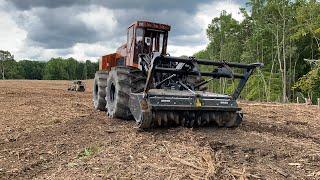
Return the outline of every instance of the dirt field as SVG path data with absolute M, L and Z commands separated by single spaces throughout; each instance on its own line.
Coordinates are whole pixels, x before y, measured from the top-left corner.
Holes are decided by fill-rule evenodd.
M 0 179 L 117 179 L 121 178 L 138 179 L 296 179 L 320 179 L 320 110 L 315 106 L 250 103 L 240 103 L 245 113 L 245 120 L 239 128 L 233 129 L 218 128 L 212 127 L 192 129 L 185 128 L 155 129 L 148 132 L 142 132 L 135 128 L 135 122 L 107 118 L 105 112 L 94 111 L 92 107 L 91 94 L 91 82 L 88 82 L 89 90 L 84 93 L 66 92 L 68 81 L 0 81 Z

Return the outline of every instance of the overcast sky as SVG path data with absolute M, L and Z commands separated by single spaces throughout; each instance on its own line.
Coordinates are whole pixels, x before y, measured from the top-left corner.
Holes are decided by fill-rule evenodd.
M 235 19 L 240 20 L 243 18 L 239 12 L 239 8 L 245 6 L 243 0 L 226 1 L 208 0 L 0 0 L 0 49 L 9 51 L 14 54 L 17 60 L 23 59 L 48 60 L 52 57 L 73 57 L 80 60 L 90 59 L 94 61 L 102 55 L 114 52 L 121 44 L 125 43 L 125 37 L 127 28 L 133 21 L 140 20 L 147 20 L 156 22 L 169 24 L 172 26 L 169 36 L 168 50 L 170 54 L 175 56 L 186 55 L 190 56 L 194 53 L 205 48 L 208 42 L 205 30 L 213 18 L 218 16 L 223 9 L 232 14 Z

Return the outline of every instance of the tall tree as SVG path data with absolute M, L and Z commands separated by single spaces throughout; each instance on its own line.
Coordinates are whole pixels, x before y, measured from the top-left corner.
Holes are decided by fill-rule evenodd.
M 55 80 L 65 80 L 69 79 L 69 77 L 68 73 L 66 69 L 66 62 L 64 59 L 60 58 L 52 58 L 47 64 L 45 68 L 44 77 L 44 79 Z
M 9 64 L 5 62 L 7 61 L 14 60 L 14 56 L 8 51 L 0 50 L 0 67 L 2 78 L 3 79 L 5 79 L 6 64 Z
M 81 78 L 81 79 L 85 79 L 83 80 L 87 79 L 87 68 L 86 64 L 84 64 L 82 73 Z

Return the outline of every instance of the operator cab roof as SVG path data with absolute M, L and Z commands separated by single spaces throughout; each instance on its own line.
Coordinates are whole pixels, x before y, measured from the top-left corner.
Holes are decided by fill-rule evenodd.
M 165 24 L 157 23 L 146 21 L 137 21 L 133 23 L 129 26 L 129 28 L 133 26 L 144 28 L 156 29 L 157 30 L 170 31 L 171 27 L 170 25 Z

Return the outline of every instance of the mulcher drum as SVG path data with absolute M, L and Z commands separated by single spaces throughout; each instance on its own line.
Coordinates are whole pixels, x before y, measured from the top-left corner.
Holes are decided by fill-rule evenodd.
M 131 93 L 129 105 L 130 109 L 140 128 L 160 127 L 171 126 L 185 126 L 190 127 L 207 126 L 210 124 L 215 124 L 219 126 L 233 127 L 239 125 L 242 120 L 242 114 L 241 110 L 238 106 L 236 100 L 233 100 L 230 96 L 200 91 L 191 92 L 189 91 L 183 91 L 164 89 L 150 89 L 148 94 L 144 95 L 141 93 Z

